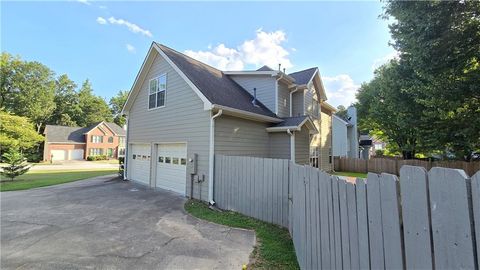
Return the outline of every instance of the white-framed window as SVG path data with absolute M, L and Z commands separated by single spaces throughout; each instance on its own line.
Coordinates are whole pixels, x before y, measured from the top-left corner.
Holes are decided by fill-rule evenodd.
M 317 168 L 319 167 L 319 147 L 317 146 L 310 146 L 310 153 L 309 157 L 310 161 L 310 166 Z
M 102 155 L 103 153 L 103 149 L 101 148 L 90 148 L 89 151 L 89 156 L 93 156 Z
M 95 135 L 91 136 L 91 142 L 94 143 L 103 143 L 103 136 L 102 136 Z
M 150 80 L 149 83 L 149 89 L 148 108 L 151 109 L 157 108 L 165 106 L 166 96 L 167 75 L 165 74 L 160 75 L 160 76 Z
M 113 143 L 114 139 L 111 135 L 109 138 L 108 136 L 108 143 Z

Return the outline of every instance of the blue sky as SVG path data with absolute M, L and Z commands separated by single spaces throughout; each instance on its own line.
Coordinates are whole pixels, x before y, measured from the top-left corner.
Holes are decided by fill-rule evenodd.
M 59 74 L 67 73 L 79 86 L 87 77 L 91 82 L 96 93 L 107 99 L 120 90 L 129 90 L 152 41 L 156 41 L 221 68 L 230 69 L 253 69 L 267 63 L 276 69 L 279 62 L 287 69 L 287 73 L 315 66 L 319 67 L 326 88 L 330 103 L 336 106 L 340 104 L 348 105 L 353 100 L 355 91 L 361 83 L 372 78 L 374 67 L 394 56 L 394 50 L 387 45 L 390 38 L 387 22 L 378 18 L 382 11 L 382 4 L 378 2 L 241 2 L 234 3 L 212 2 L 93 2 L 83 0 L 64 2 L 1 2 L 1 50 L 20 56 L 24 59 L 39 61 Z

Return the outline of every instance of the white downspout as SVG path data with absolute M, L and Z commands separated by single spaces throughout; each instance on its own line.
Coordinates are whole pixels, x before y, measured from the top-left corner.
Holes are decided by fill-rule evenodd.
M 295 133 L 290 131 L 290 129 L 287 129 L 287 134 L 291 135 L 290 136 L 290 158 L 293 163 L 295 163 Z
M 214 177 L 214 134 L 215 128 L 214 123 L 215 123 L 214 119 L 222 115 L 223 111 L 223 110 L 220 109 L 217 113 L 210 118 L 210 135 L 209 156 L 209 177 L 208 196 L 208 200 L 211 205 L 214 205 L 215 203 L 213 199 Z
M 126 131 L 125 142 L 125 146 L 124 165 L 124 175 L 123 180 L 128 180 L 127 174 L 128 172 L 128 164 L 129 146 L 128 140 L 129 138 L 129 117 L 130 116 L 126 115 Z
M 292 107 L 293 101 L 292 102 L 293 96 L 293 92 L 294 94 L 297 90 L 298 92 L 298 87 L 296 87 L 295 90 L 291 91 L 290 94 L 290 117 L 293 117 L 293 111 Z
M 278 87 L 279 81 L 283 78 L 283 74 L 281 73 L 280 77 L 277 79 L 276 79 L 275 96 L 275 114 L 278 115 L 278 108 L 279 104 L 278 102 L 279 98 L 278 93 Z

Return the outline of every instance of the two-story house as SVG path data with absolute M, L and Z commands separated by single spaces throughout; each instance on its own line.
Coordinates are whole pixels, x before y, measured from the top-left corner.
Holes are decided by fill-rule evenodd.
M 127 161 L 125 178 L 139 182 L 149 186 L 170 190 L 185 195 L 190 194 L 194 197 L 214 203 L 213 190 L 214 155 L 237 155 L 289 159 L 299 164 L 311 164 L 327 171 L 332 170 L 331 155 L 331 117 L 334 108 L 325 103 L 326 96 L 318 68 L 309 69 L 289 74 L 265 66 L 257 70 L 249 71 L 221 71 L 158 43 L 153 42 L 133 85 L 123 111 L 127 116 Z
M 88 156 L 104 155 L 110 158 L 117 158 L 125 156 L 125 130 L 116 124 L 107 122 L 100 122 L 88 127 L 74 127 L 51 125 L 47 125 L 44 131 L 45 139 L 43 161 L 85 160 Z

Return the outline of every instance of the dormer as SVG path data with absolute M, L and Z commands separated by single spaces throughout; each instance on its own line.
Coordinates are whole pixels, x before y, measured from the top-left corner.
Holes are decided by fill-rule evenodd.
M 290 94 L 294 81 L 292 77 L 279 70 L 274 70 L 267 66 L 264 66 L 256 70 L 250 71 L 225 71 L 224 73 L 228 75 L 232 79 L 246 90 L 259 101 L 279 117 L 290 117 Z
M 320 118 L 321 104 L 327 99 L 324 87 L 321 79 L 319 70 L 316 67 L 288 74 L 289 76 L 295 79 L 295 88 L 292 92 L 292 112 L 291 116 L 309 115 L 315 118 Z

